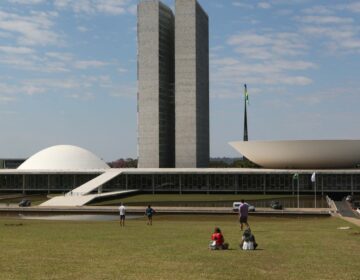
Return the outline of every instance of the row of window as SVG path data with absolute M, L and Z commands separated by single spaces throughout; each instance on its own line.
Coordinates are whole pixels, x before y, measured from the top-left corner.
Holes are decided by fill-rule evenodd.
M 292 175 L 288 174 L 262 174 L 258 175 L 254 174 L 181 174 L 121 174 L 104 185 L 103 190 L 110 190 L 133 189 L 160 191 L 170 191 L 193 190 L 203 191 L 212 190 L 237 191 L 282 191 L 291 192 L 296 191 L 299 185 L 300 191 L 310 191 L 314 190 L 315 186 L 311 181 L 310 176 L 301 175 L 298 181 L 293 179 Z M 70 190 L 77 187 L 98 176 L 97 174 L 79 174 L 75 175 L 67 174 L 59 174 L 55 175 L 0 175 L 0 190 Z M 317 175 L 316 187 L 318 191 L 360 191 L 360 175 L 325 175 Z

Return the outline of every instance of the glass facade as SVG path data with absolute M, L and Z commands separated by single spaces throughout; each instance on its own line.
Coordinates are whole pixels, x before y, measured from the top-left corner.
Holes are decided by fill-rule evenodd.
M 300 174 L 298 180 L 293 180 L 293 174 L 287 173 L 226 173 L 220 172 L 207 173 L 195 172 L 191 173 L 175 172 L 156 172 L 152 173 L 130 172 L 125 171 L 102 186 L 102 192 L 136 189 L 145 192 L 155 193 L 168 192 L 180 193 L 187 192 L 210 193 L 224 192 L 233 193 L 243 192 L 260 193 L 296 193 L 299 185 L 299 191 L 303 193 L 309 193 L 314 192 L 315 187 L 311 180 L 311 173 Z M 2 173 L 0 176 L 0 192 L 12 191 L 33 192 L 61 192 L 70 191 L 75 188 L 80 186 L 101 174 L 97 173 L 77 174 L 9 174 Z M 316 187 L 318 193 L 341 192 L 360 193 L 360 172 L 349 173 L 345 174 L 337 173 L 328 173 L 324 172 L 316 175 Z

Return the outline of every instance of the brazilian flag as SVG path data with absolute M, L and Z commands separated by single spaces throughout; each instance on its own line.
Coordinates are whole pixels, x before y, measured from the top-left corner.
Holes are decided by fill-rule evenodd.
M 248 105 L 249 103 L 249 97 L 247 89 L 247 85 L 245 83 L 244 85 L 244 89 L 245 101 Z

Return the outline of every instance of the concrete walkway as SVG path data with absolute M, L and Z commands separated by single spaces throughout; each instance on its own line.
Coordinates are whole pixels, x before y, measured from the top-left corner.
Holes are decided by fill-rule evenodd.
M 359 227 L 360 227 L 360 215 L 354 212 L 351 207 L 347 201 L 343 200 L 343 201 L 334 201 L 336 209 L 334 216 L 338 217 L 355 225 Z
M 359 227 L 360 227 L 360 219 L 355 218 L 345 217 L 340 216 L 341 219 L 342 217 L 342 219 L 347 221 Z
M 65 196 L 57 196 L 41 204 L 40 206 L 81 206 L 85 205 L 96 198 L 102 197 L 101 187 L 106 183 L 117 176 L 124 171 L 117 169 L 109 169 L 100 175 L 80 186 L 65 194 Z M 117 192 L 109 192 L 104 196 L 115 196 L 123 193 L 127 193 L 129 191 L 119 191 Z M 98 194 L 89 194 L 92 192 L 98 190 Z
M 116 196 L 138 192 L 138 190 L 123 190 L 125 191 L 108 192 L 104 193 L 94 194 L 82 195 L 77 193 L 69 195 L 70 194 L 68 194 L 64 196 L 57 196 L 41 204 L 40 207 L 72 207 L 76 206 L 76 207 L 85 205 L 91 201 L 98 198 Z
M 81 213 L 92 214 L 103 214 L 105 213 L 118 214 L 118 206 L 88 206 L 76 207 L 64 206 L 60 207 L 52 206 L 47 206 L 21 207 L 14 206 L 10 207 L 4 207 L 0 208 L 0 212 L 7 213 L 41 213 L 54 214 L 58 213 L 77 214 Z M 326 208 L 290 208 L 282 210 L 275 210 L 268 208 L 257 208 L 256 212 L 250 212 L 249 215 L 256 215 L 283 216 L 287 215 L 292 216 L 330 216 L 330 209 Z M 226 214 L 237 215 L 237 213 L 233 211 L 231 207 L 155 207 L 152 208 L 159 214 L 210 214 L 215 215 L 220 214 Z M 126 206 L 127 214 L 144 214 L 146 206 Z

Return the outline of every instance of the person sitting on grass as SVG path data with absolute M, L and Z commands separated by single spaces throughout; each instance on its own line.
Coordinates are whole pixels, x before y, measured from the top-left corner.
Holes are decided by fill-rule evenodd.
M 224 250 L 228 249 L 228 243 L 224 243 L 224 238 L 219 227 L 215 227 L 214 233 L 212 234 L 211 239 L 212 240 L 210 243 L 209 248 L 212 250 Z
M 255 240 L 255 236 L 252 233 L 250 229 L 251 228 L 247 228 L 244 232 L 242 236 L 242 240 L 240 244 L 240 248 L 243 250 L 255 250 L 258 245 Z

